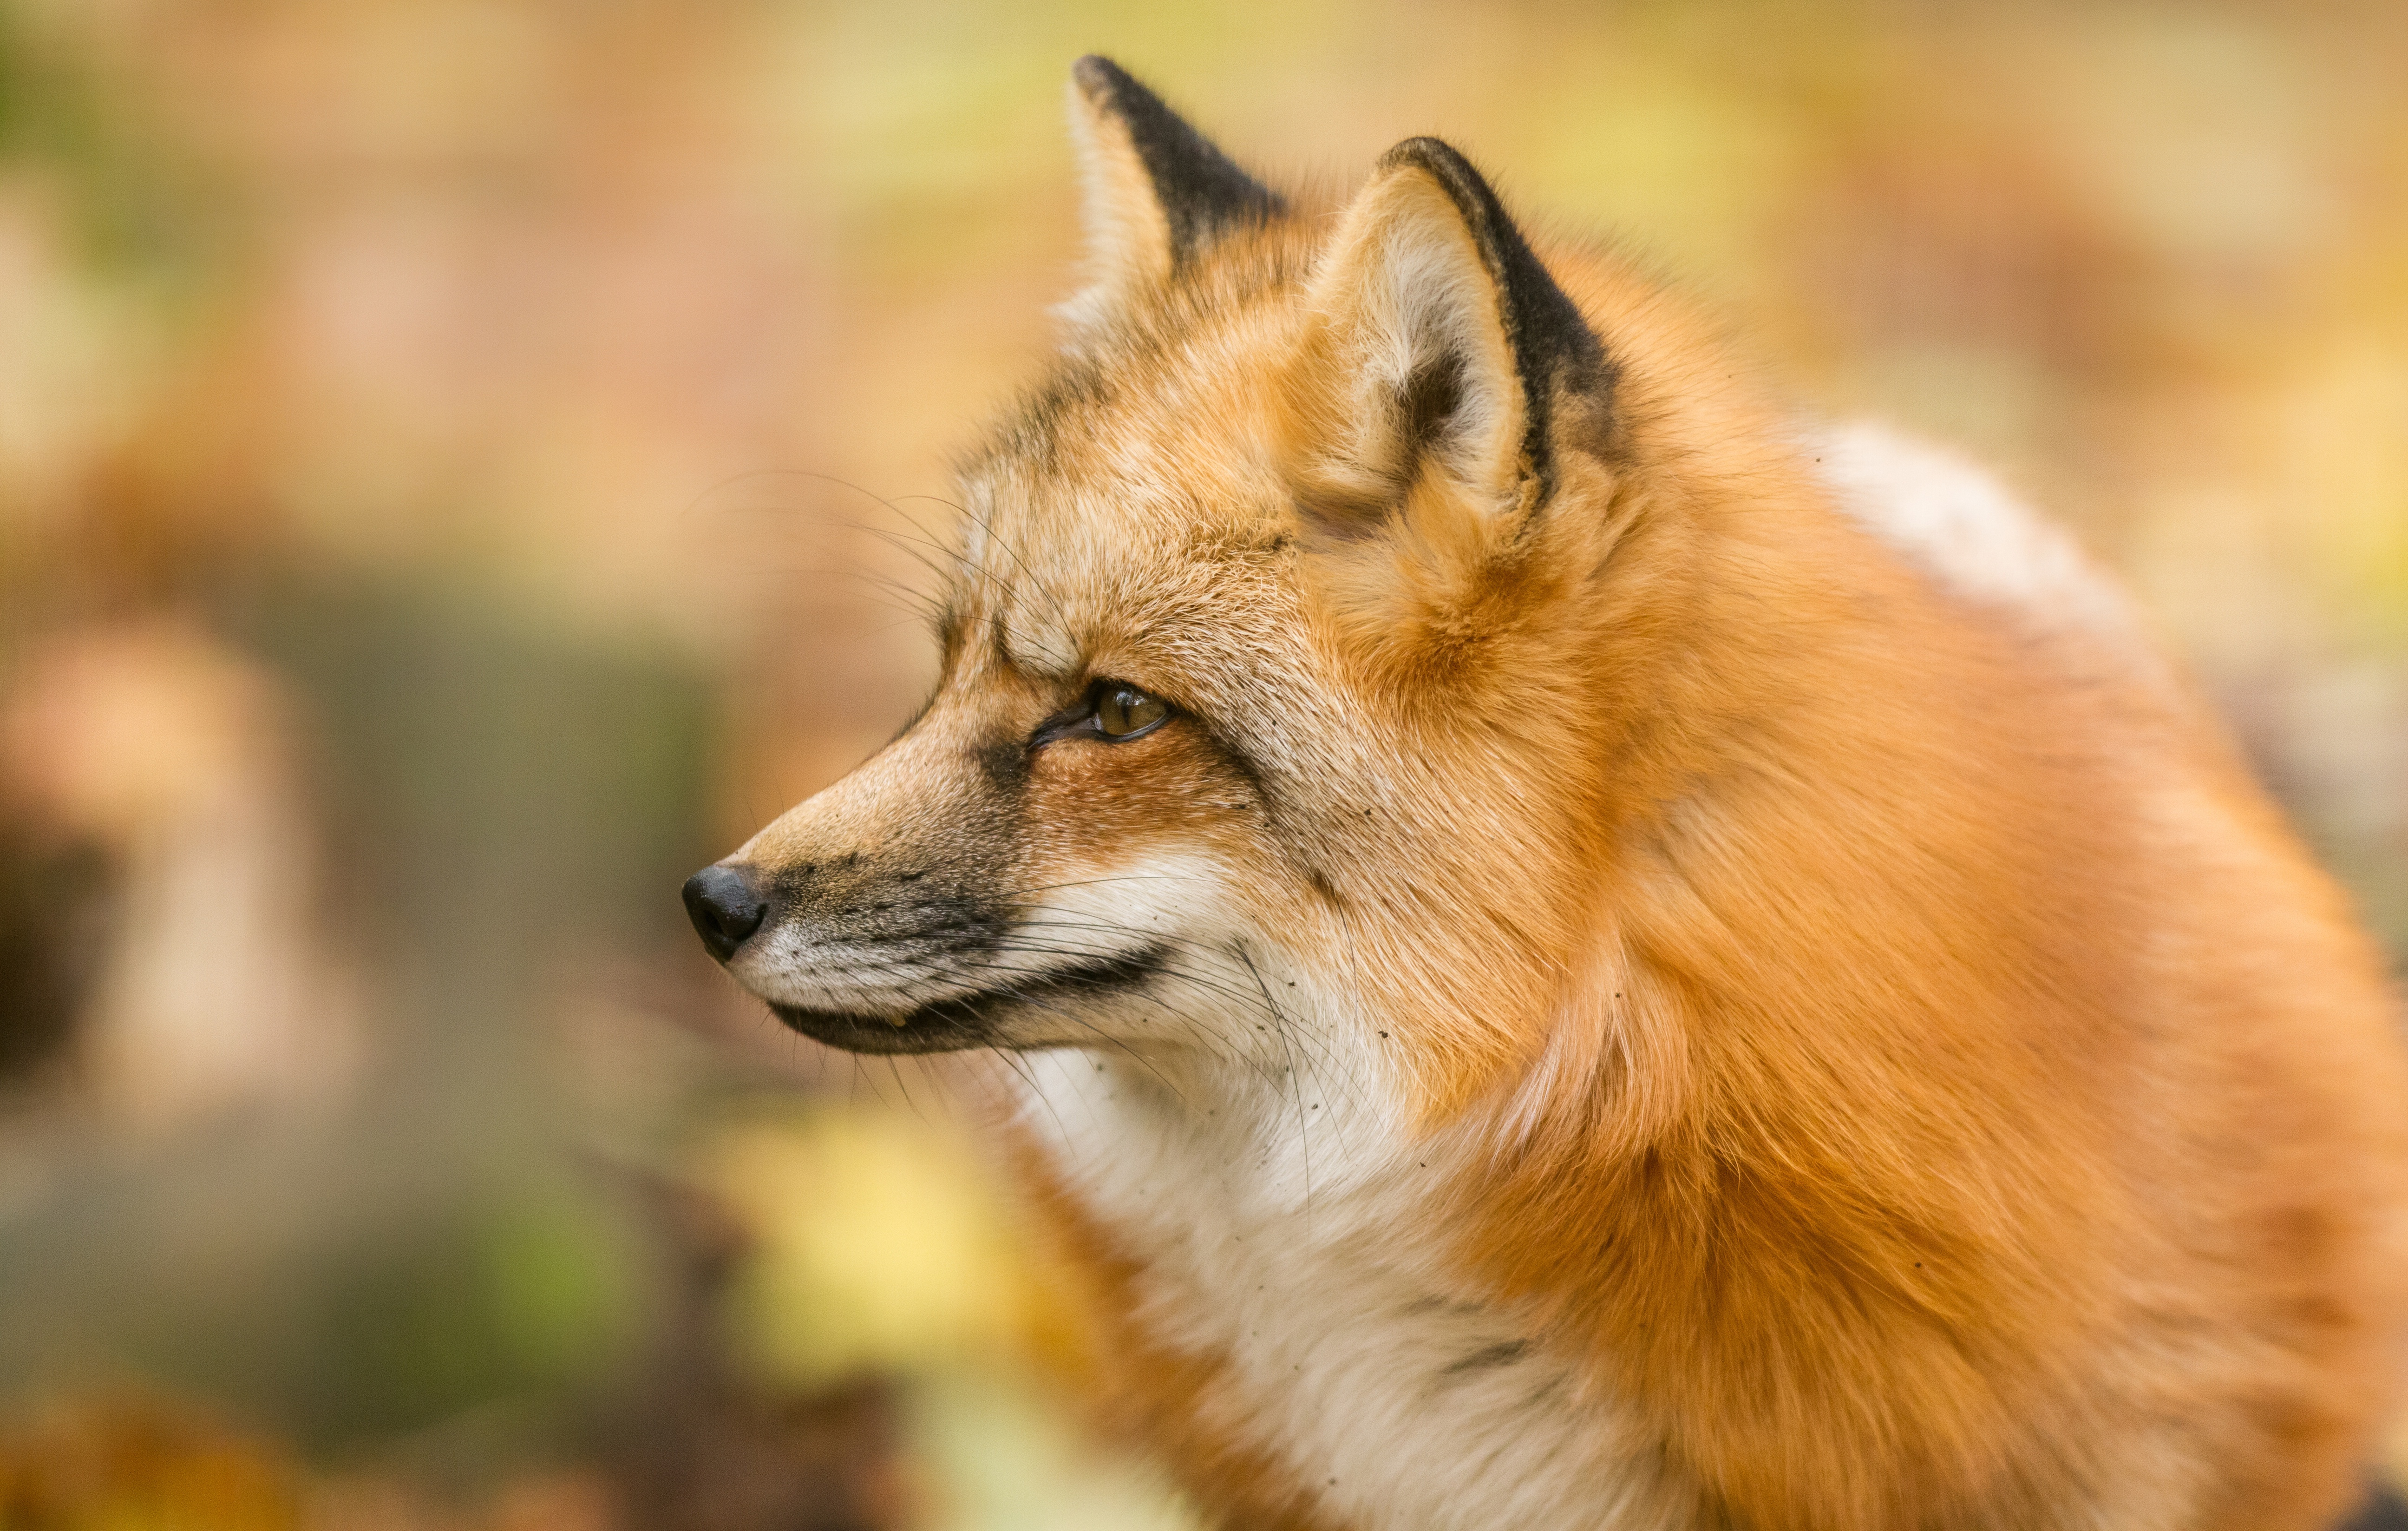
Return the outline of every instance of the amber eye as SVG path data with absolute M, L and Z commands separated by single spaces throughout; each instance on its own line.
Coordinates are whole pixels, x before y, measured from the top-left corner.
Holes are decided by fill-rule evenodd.
M 1160 724 L 1168 716 L 1168 704 L 1133 687 L 1116 683 L 1107 683 L 1097 691 L 1095 715 L 1098 730 L 1107 738 L 1123 739 L 1140 734 Z

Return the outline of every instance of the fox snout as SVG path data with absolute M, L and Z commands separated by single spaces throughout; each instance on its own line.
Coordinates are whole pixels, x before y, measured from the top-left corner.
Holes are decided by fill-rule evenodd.
M 965 938 L 1002 915 L 979 891 L 987 877 L 973 854 L 969 863 L 931 878 L 926 858 L 934 847 L 906 845 L 793 855 L 774 847 L 750 846 L 692 875 L 681 890 L 688 916 L 707 950 L 752 986 L 773 981 L 781 952 L 807 951 L 829 960 L 821 965 L 838 971 L 858 966 L 865 948 L 886 952 L 941 937 Z
M 947 701 L 851 775 L 781 816 L 736 853 L 695 874 L 682 886 L 684 907 L 706 949 L 791 1028 L 838 1047 L 880 1053 L 1061 1046 L 1093 1038 L 1107 1011 L 1140 996 L 1162 973 L 1171 932 L 1126 918 L 1126 898 L 1073 852 L 1088 843 L 1093 813 L 1078 819 L 1033 798 L 1080 753 L 1115 751 L 1049 713 L 1006 716 Z M 1156 716 L 1129 717 L 1116 692 L 1103 707 L 1133 749 L 1159 752 L 1175 747 Z
M 689 917 L 707 949 L 723 964 L 734 957 L 746 941 L 761 927 L 771 907 L 770 899 L 751 869 L 723 863 L 710 866 L 690 877 L 682 887 L 682 897 Z
M 990 1017 L 953 975 L 993 965 L 994 950 L 1010 917 L 960 876 L 931 877 L 909 857 L 852 851 L 805 861 L 751 859 L 743 853 L 699 871 L 682 886 L 686 911 L 706 949 L 790 1027 L 824 1042 L 861 1052 L 929 1051 L 987 1044 Z
M 1082 933 L 1065 950 L 1029 932 L 1027 909 L 995 895 L 992 873 L 929 872 L 909 856 L 849 853 L 822 863 L 769 866 L 734 858 L 696 873 L 682 888 L 688 914 L 706 948 L 792 1029 L 839 1048 L 872 1053 L 929 1052 L 984 1047 L 1047 1047 L 1077 1039 L 1059 1033 L 1090 1005 L 1142 990 L 1158 975 L 1168 952 L 1162 942 L 1140 940 L 1116 951 Z

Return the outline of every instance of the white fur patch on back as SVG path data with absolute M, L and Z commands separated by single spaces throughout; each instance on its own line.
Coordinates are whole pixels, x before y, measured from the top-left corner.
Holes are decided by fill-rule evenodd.
M 1951 453 L 1872 422 L 1856 422 L 1809 443 L 1808 455 L 1845 512 L 1953 593 L 1971 600 L 2012 608 L 2046 627 L 2117 634 L 2142 643 L 2140 625 L 2127 598 L 2086 556 L 2071 536 L 2018 500 L 1987 473 Z

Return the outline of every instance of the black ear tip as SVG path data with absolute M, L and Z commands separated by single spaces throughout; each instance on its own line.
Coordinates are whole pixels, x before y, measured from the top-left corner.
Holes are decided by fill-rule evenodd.
M 1073 81 L 1091 100 L 1107 103 L 1126 89 L 1136 85 L 1134 79 L 1111 59 L 1099 54 L 1087 54 L 1075 61 L 1071 72 Z
M 1192 257 L 1222 231 L 1234 226 L 1268 222 L 1286 211 L 1283 198 L 1258 183 L 1173 111 L 1161 98 L 1108 58 L 1091 53 L 1073 64 L 1072 79 L 1091 108 L 1120 124 L 1153 186 L 1157 203 L 1168 224 L 1173 269 Z
M 1379 164 L 1383 168 L 1401 164 L 1428 165 L 1432 162 L 1458 161 L 1463 157 L 1441 138 L 1429 136 L 1416 136 L 1402 140 L 1391 147 L 1381 158 Z
M 1443 140 L 1434 137 L 1423 136 L 1404 139 L 1388 150 L 1378 162 L 1377 169 L 1383 172 L 1405 166 L 1421 169 L 1438 179 L 1462 203 L 1465 192 L 1475 188 L 1484 201 L 1494 196 L 1484 178 L 1464 154 Z

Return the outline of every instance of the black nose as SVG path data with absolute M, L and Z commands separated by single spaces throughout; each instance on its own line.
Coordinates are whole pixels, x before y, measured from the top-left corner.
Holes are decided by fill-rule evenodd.
M 684 883 L 681 895 L 693 924 L 707 948 L 724 963 L 763 923 L 768 905 L 745 872 L 726 865 L 712 865 L 695 874 Z

